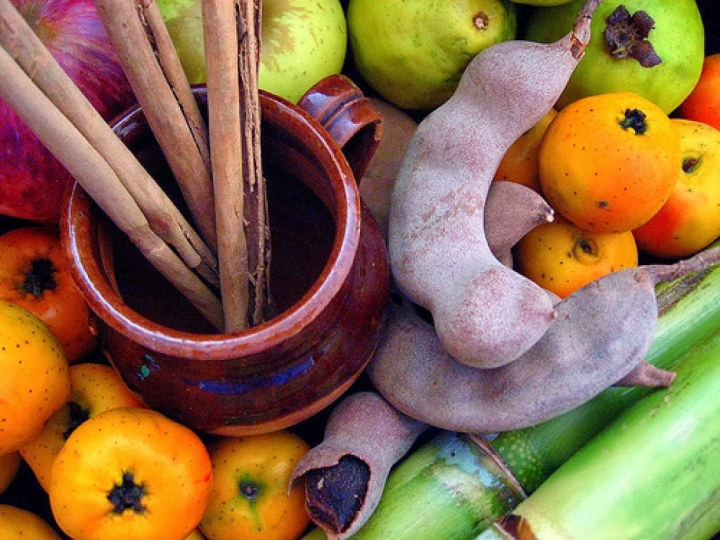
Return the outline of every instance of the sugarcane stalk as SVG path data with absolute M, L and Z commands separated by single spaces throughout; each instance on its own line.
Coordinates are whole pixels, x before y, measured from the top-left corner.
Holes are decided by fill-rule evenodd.
M 513 483 L 507 472 L 482 451 L 470 436 L 453 432 L 441 431 L 398 464 L 389 478 L 379 505 L 368 522 L 351 537 L 355 539 L 395 539 L 426 538 L 436 540 L 456 540 L 462 538 L 470 538 L 490 525 L 494 517 L 510 510 L 524 497 L 521 488 Z M 303 540 L 323 539 L 327 536 L 319 527 L 307 534 Z
M 452 452 L 454 441 L 459 440 L 470 447 L 469 452 L 483 455 L 483 450 L 466 436 L 441 432 L 437 438 L 413 451 L 393 469 L 377 509 L 353 539 L 377 540 L 392 538 L 396 540 L 414 540 L 451 538 L 457 540 L 474 538 L 491 521 L 499 518 L 502 505 L 478 505 L 473 508 L 460 497 L 454 498 L 453 481 L 441 481 L 418 464 L 430 462 Z M 489 443 L 489 455 L 479 458 L 482 465 L 475 469 L 475 475 L 493 480 L 477 488 L 478 497 L 493 498 L 487 491 L 514 488 L 518 482 L 530 494 L 546 479 L 585 444 L 626 409 L 656 390 L 632 387 L 611 387 L 589 402 L 561 416 L 533 427 L 502 433 Z M 648 362 L 665 369 L 672 369 L 689 350 L 720 331 L 720 266 L 702 273 L 686 276 L 669 284 L 658 287 L 658 299 L 661 311 L 653 344 L 647 356 Z M 325 539 L 323 530 L 313 529 L 302 540 Z M 490 458 L 493 452 L 505 464 L 506 473 Z M 452 466 L 447 464 L 443 478 L 453 478 Z M 457 466 L 459 476 L 464 477 L 468 474 Z M 463 517 L 474 511 L 479 512 L 471 518 Z M 419 476 L 415 483 L 408 480 L 414 475 Z M 418 494 L 408 488 L 418 485 Z
M 655 390 L 641 387 L 611 387 L 581 406 L 558 417 L 534 426 L 502 433 L 492 442 L 493 448 L 504 460 L 527 492 L 531 493 L 553 472 L 605 426 L 631 405 Z M 690 274 L 676 281 L 658 286 L 658 300 L 660 314 L 654 340 L 646 358 L 651 364 L 664 369 L 672 369 L 679 359 L 698 342 L 702 342 L 720 329 L 720 267 L 716 267 L 697 274 Z
M 720 367 L 720 332 L 706 341 L 698 344 L 675 366 L 677 377 L 670 387 L 643 397 L 571 457 L 510 514 L 499 520 L 476 540 L 485 540 L 530 538 L 540 540 L 576 538 L 586 540 L 611 538 L 615 540 L 668 539 L 698 540 L 711 538 L 720 528 Z

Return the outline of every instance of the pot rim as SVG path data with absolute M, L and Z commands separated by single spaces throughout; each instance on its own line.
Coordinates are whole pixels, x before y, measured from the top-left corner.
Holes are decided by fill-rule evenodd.
M 225 360 L 230 357 L 249 356 L 280 345 L 312 324 L 323 310 L 335 299 L 349 275 L 360 243 L 361 203 L 354 175 L 342 151 L 323 127 L 311 116 L 302 109 L 279 97 L 260 90 L 263 121 L 268 117 L 295 133 L 300 144 L 307 144 L 303 140 L 312 137 L 319 143 L 317 147 L 325 154 L 342 181 L 332 181 L 332 191 L 337 203 L 335 235 L 330 253 L 319 277 L 295 304 L 266 322 L 238 332 L 201 334 L 179 331 L 156 323 L 130 308 L 115 291 L 100 264 L 89 238 L 82 236 L 82 230 L 97 239 L 99 220 L 93 217 L 93 201 L 75 181 L 66 194 L 60 222 L 65 253 L 70 262 L 71 274 L 92 310 L 103 322 L 121 334 L 153 351 L 171 356 L 207 360 Z M 135 105 L 110 123 L 114 126 L 130 115 L 141 114 L 139 105 Z M 308 128 L 310 134 L 300 136 L 299 125 Z M 89 227 L 80 226 L 84 221 Z

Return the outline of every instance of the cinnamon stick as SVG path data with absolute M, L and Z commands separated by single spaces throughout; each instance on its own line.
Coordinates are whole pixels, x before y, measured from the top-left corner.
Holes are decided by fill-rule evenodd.
M 251 283 L 251 314 L 253 324 L 258 324 L 274 315 L 274 308 L 270 286 L 270 273 L 271 251 L 266 182 L 262 168 L 261 137 L 261 110 L 258 84 L 260 60 L 262 17 L 262 0 L 240 0 L 240 15 L 238 23 L 241 105 L 241 122 L 244 141 L 245 219 L 247 229 L 249 278 Z
M 197 268 L 210 283 L 217 283 L 217 260 L 206 244 L 131 152 L 115 134 L 101 116 L 62 68 L 9 0 L 0 0 L 0 23 L 2 27 L 0 34 L 0 43 L 46 95 L 89 141 L 92 146 L 102 155 L 139 206 L 146 217 L 153 232 L 176 249 L 181 257 L 190 268 Z
M 161 69 L 183 112 L 197 149 L 206 167 L 211 171 L 211 163 L 209 150 L 208 129 L 197 102 L 194 97 L 183 67 L 174 44 L 169 33 L 162 14 L 155 0 L 136 0 L 138 7 L 141 11 L 141 18 L 144 22 Z
M 207 153 L 201 149 L 203 142 L 197 139 L 191 125 L 195 126 L 196 121 L 189 122 L 186 112 L 193 110 L 194 99 L 181 104 L 178 99 L 188 93 L 189 84 L 182 74 L 174 73 L 170 78 L 163 68 L 176 63 L 171 61 L 165 61 L 161 64 L 158 58 L 176 55 L 175 48 L 158 50 L 156 46 L 170 43 L 165 25 L 153 14 L 157 7 L 153 0 L 96 0 L 95 5 L 139 103 L 173 173 L 201 235 L 213 249 L 216 245 L 216 237 L 211 176 L 207 163 Z
M 212 165 L 221 295 L 225 316 L 225 332 L 234 332 L 247 328 L 248 298 L 248 263 L 244 221 L 244 150 L 241 120 L 241 107 L 238 54 L 238 38 L 236 20 L 239 9 L 238 0 L 202 0 L 202 12 L 205 47 L 210 152 Z
M 36 135 L 41 142 L 53 153 L 108 216 L 130 239 L 153 265 L 190 300 L 209 321 L 217 326 L 222 324 L 222 310 L 220 302 L 193 271 L 154 233 L 140 208 L 104 158 L 72 123 L 33 82 L 27 74 L 14 60 L 4 47 L 0 47 L 0 72 L 4 73 L 0 81 L 0 97 Z

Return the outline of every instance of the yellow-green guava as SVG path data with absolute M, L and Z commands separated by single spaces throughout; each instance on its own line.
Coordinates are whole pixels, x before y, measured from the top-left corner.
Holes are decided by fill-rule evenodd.
M 604 0 L 597 8 L 591 24 L 592 37 L 583 57 L 556 106 L 562 108 L 582 97 L 612 92 L 627 91 L 636 93 L 655 103 L 668 114 L 677 108 L 692 90 L 699 79 L 704 59 L 704 26 L 695 0 Z M 528 18 L 523 37 L 532 41 L 547 43 L 557 40 L 570 28 L 584 0 L 574 0 L 561 6 L 533 9 Z
M 402 109 L 415 110 L 429 110 L 440 105 L 452 95 L 466 66 L 473 57 L 488 46 L 517 37 L 516 7 L 508 0 L 348 0 L 347 19 L 351 55 L 358 71 L 365 81 L 386 100 Z
M 534 6 L 538 6 L 549 7 L 563 5 L 568 3 L 573 0 L 511 0 L 517 4 L 524 4 Z
M 344 64 L 347 46 L 347 28 L 345 16 L 340 0 L 264 0 L 262 8 L 261 54 L 258 87 L 295 103 L 311 87 L 321 79 L 340 72 Z M 202 5 L 202 0 L 158 0 L 158 4 L 186 75 L 192 84 L 204 83 L 206 78 Z

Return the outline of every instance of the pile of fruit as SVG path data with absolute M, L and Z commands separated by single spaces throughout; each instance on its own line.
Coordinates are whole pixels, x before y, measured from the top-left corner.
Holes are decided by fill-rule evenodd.
M 361 195 L 385 234 L 394 283 L 386 330 L 366 372 L 336 404 L 289 429 L 245 437 L 197 432 L 149 407 L 127 387 L 98 346 L 91 311 L 70 276 L 57 228 L 63 196 L 73 178 L 0 98 L 0 349 L 0 538 L 202 540 L 332 538 L 336 539 L 653 538 L 711 539 L 720 534 L 720 464 L 716 416 L 720 408 L 720 246 L 720 34 L 711 1 L 473 0 L 468 2 L 409 0 L 264 0 L 259 87 L 293 102 L 323 76 L 343 72 L 360 86 L 384 117 L 384 137 L 360 184 Z M 18 10 L 107 122 L 133 103 L 134 95 L 92 0 L 0 0 L 0 23 Z M 205 83 L 202 0 L 157 0 L 189 82 Z M 12 31 L 0 29 L 0 60 L 11 62 Z

